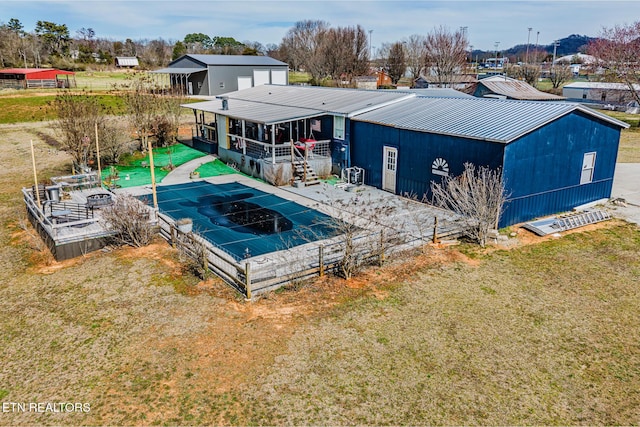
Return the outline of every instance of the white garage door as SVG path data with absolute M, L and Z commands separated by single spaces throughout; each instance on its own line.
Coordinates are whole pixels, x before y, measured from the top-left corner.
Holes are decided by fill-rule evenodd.
M 265 84 L 269 84 L 269 70 L 254 70 L 254 86 L 264 85 Z
M 272 76 L 271 83 L 273 84 L 282 85 L 286 85 L 287 83 L 287 71 L 283 70 L 272 70 L 271 73 L 271 78 Z
M 244 89 L 251 88 L 252 86 L 252 78 L 250 77 L 238 77 L 238 90 L 242 90 Z

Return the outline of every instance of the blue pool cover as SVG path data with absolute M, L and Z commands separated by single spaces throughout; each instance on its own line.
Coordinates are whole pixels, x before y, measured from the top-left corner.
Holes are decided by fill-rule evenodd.
M 315 210 L 239 183 L 213 184 L 203 181 L 157 187 L 157 197 L 160 211 L 175 220 L 182 218 L 192 218 L 194 231 L 239 260 L 246 257 L 260 255 L 296 246 L 335 235 L 335 227 L 332 227 L 330 217 Z M 145 201 L 149 203 L 150 196 L 145 196 Z

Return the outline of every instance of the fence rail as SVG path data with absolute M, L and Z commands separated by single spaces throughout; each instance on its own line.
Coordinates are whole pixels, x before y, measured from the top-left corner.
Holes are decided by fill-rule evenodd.
M 288 249 L 270 253 L 261 258 L 255 257 L 241 261 L 195 232 L 182 232 L 171 218 L 163 214 L 159 214 L 158 218 L 161 234 L 170 244 L 200 264 L 204 271 L 211 271 L 249 299 L 255 296 L 286 284 L 323 275 L 329 272 L 335 272 L 344 267 L 344 262 L 352 262 L 355 266 L 375 264 L 382 264 L 387 256 L 393 253 L 426 244 L 422 238 L 399 239 L 395 234 L 393 239 L 382 231 L 365 231 L 351 238 L 348 246 L 346 237 L 340 236 Z

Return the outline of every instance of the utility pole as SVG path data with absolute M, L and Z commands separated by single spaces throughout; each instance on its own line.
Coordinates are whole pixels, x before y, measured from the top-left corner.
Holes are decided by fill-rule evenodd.
M 553 54 L 553 58 L 551 66 L 551 72 L 552 76 L 554 74 L 556 57 L 556 50 L 559 45 L 559 44 L 558 40 L 554 40 L 553 44 L 554 48 Z
M 369 31 L 368 29 L 369 35 L 369 41 L 370 57 L 370 61 L 373 61 L 372 50 L 372 34 L 373 30 L 371 28 Z
M 530 36 L 531 35 L 532 27 L 528 27 L 528 34 L 527 45 L 525 62 L 528 66 L 529 56 Z
M 497 75 L 498 61 L 498 47 L 500 43 L 499 41 L 496 41 L 494 45 L 496 50 L 495 51 L 495 71 Z

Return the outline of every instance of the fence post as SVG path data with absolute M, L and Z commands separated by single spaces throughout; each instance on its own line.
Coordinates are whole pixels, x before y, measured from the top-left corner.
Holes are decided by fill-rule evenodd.
M 248 262 L 246 263 L 245 264 L 245 286 L 246 296 L 248 300 L 251 300 L 251 288 L 250 263 Z
M 381 266 L 384 264 L 385 258 L 384 237 L 384 230 L 381 230 L 380 233 L 380 250 L 379 265 Z
M 203 275 L 203 279 L 207 279 L 209 271 L 209 267 L 207 253 L 207 249 L 205 244 L 200 242 L 202 255 Z
M 177 230 L 172 223 L 171 225 L 170 223 L 171 246 L 174 248 L 176 248 L 177 233 Z
M 435 217 L 433 231 L 433 236 L 432 241 L 434 244 L 437 243 L 438 239 L 437 236 L 438 218 L 436 215 Z
M 324 245 L 320 245 L 319 248 L 319 276 L 322 277 L 324 276 Z

